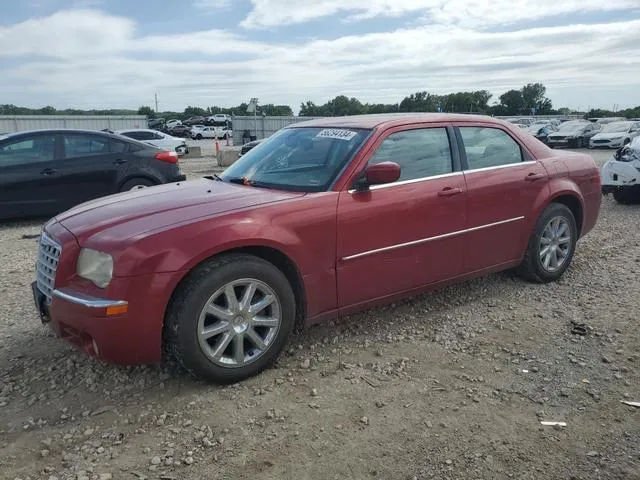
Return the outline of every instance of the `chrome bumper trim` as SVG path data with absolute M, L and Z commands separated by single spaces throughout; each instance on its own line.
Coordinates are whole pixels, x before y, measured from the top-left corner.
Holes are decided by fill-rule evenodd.
M 105 308 L 129 304 L 127 301 L 102 299 L 90 296 L 75 292 L 73 293 L 68 293 L 64 291 L 55 289 L 53 292 L 53 296 L 69 302 L 89 308 Z

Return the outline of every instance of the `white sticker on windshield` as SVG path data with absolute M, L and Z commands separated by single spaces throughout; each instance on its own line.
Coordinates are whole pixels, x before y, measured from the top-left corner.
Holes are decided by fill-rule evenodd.
M 324 129 L 318 133 L 315 137 L 324 138 L 330 138 L 344 140 L 348 141 L 352 139 L 357 133 L 357 132 L 347 130 L 339 129 Z

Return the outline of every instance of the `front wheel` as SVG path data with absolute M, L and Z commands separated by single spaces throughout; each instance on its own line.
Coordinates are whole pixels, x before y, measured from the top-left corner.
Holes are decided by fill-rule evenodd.
M 197 134 L 196 137 L 197 140 L 200 140 L 204 137 L 200 134 Z
M 295 300 L 292 288 L 284 274 L 271 263 L 251 255 L 234 254 L 213 259 L 196 268 L 186 279 L 175 294 L 167 313 L 165 328 L 165 346 L 169 353 L 187 370 L 195 375 L 217 383 L 227 384 L 237 382 L 257 374 L 273 363 L 283 348 L 294 326 L 295 320 Z
M 619 187 L 613 190 L 613 196 L 616 202 L 620 204 L 632 204 L 640 202 L 640 186 L 633 186 L 631 187 Z
M 537 222 L 533 233 L 530 238 L 522 263 L 517 271 L 520 276 L 534 282 L 545 283 L 558 280 L 570 265 L 574 253 L 578 235 L 576 221 L 573 214 L 569 208 L 562 204 L 552 202 L 542 213 Z

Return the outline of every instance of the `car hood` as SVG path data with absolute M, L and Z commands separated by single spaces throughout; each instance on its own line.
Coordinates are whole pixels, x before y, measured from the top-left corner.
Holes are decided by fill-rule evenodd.
M 597 134 L 592 137 L 593 140 L 606 140 L 615 139 L 623 137 L 628 133 L 626 132 L 602 132 Z
M 209 217 L 232 211 L 295 198 L 305 194 L 237 185 L 203 178 L 196 180 L 167 184 L 109 196 L 81 204 L 57 216 L 57 220 L 74 235 L 81 245 L 87 240 L 99 235 L 101 240 L 120 241 L 136 237 L 148 232 L 165 229 L 173 225 L 186 223 L 199 218 Z

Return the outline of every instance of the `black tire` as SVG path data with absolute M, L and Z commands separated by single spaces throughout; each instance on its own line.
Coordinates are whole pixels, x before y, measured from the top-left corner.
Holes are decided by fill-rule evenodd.
M 628 138 L 626 138 L 623 142 L 623 146 L 625 146 L 630 143 L 630 139 Z
M 192 271 L 175 292 L 167 311 L 164 332 L 164 342 L 165 352 L 193 375 L 220 384 L 235 383 L 258 374 L 274 362 L 284 347 L 295 323 L 296 309 L 295 297 L 292 288 L 284 274 L 272 264 L 255 256 L 243 254 L 229 254 L 209 260 Z M 263 353 L 250 363 L 243 366 L 227 367 L 217 365 L 203 352 L 198 339 L 198 324 L 200 313 L 214 292 L 232 281 L 247 278 L 256 279 L 269 286 L 275 293 L 280 305 L 281 319 L 280 325 L 272 342 Z
M 542 213 L 539 217 L 532 235 L 529 240 L 525 254 L 522 262 L 516 271 L 518 275 L 530 281 L 541 283 L 546 283 L 558 280 L 564 273 L 571 263 L 575 250 L 578 233 L 576 222 L 573 214 L 569 208 L 562 204 L 558 203 L 551 203 Z M 545 268 L 540 258 L 540 248 L 541 240 L 545 228 L 550 221 L 558 217 L 564 218 L 569 226 L 571 237 L 567 256 L 563 264 L 556 271 L 550 271 Z
M 204 137 L 200 134 L 197 134 L 196 137 L 197 140 L 200 140 Z
M 617 203 L 625 205 L 632 204 L 640 202 L 640 186 L 635 186 L 634 187 L 620 188 L 616 188 L 613 192 L 613 197 Z
M 133 190 L 136 187 L 142 188 L 151 187 L 157 184 L 152 181 L 145 178 L 133 178 L 128 180 L 122 184 L 119 191 L 122 192 Z

